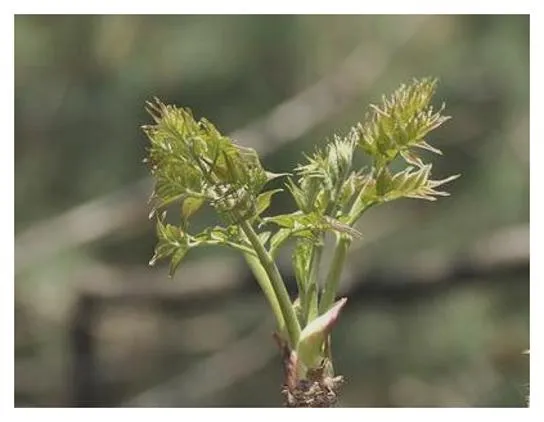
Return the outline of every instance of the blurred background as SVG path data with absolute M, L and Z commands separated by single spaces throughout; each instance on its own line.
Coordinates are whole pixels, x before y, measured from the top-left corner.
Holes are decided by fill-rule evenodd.
M 165 102 L 191 107 L 197 117 L 205 116 L 241 143 L 256 149 L 271 172 L 287 171 L 335 132 L 343 133 L 362 118 L 368 106 L 413 77 L 436 76 L 440 81 L 435 103 L 447 102 L 446 113 L 454 117 L 429 139 L 445 156 L 434 159 L 434 177 L 441 178 L 459 172 L 463 176 L 446 188 L 453 195 L 433 203 L 406 199 L 370 210 L 359 223 L 363 238 L 353 245 L 341 288 L 350 298 L 332 338 L 337 370 L 347 378 L 340 406 L 526 406 L 529 382 L 529 356 L 521 354 L 529 345 L 529 16 L 239 16 L 15 16 L 15 406 L 280 406 L 281 362 L 271 334 L 275 325 L 262 295 L 240 256 L 221 247 L 192 251 L 171 281 L 164 266 L 147 267 L 155 242 L 154 223 L 147 219 L 151 183 L 142 161 L 147 143 L 139 127 L 149 122 L 143 103 L 156 95 Z M 272 212 L 289 211 L 293 205 L 287 194 L 276 195 Z M 288 250 L 278 263 L 293 287 Z M 204 214 L 198 224 L 206 224 L 212 216 Z

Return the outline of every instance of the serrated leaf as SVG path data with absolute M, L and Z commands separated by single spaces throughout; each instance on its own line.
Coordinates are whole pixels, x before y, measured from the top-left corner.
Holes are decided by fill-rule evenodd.
M 361 148 L 375 159 L 382 159 L 384 164 L 388 164 L 395 158 L 398 153 L 408 148 L 417 147 L 429 150 L 435 153 L 440 153 L 440 151 L 426 143 L 424 139 L 428 133 L 442 125 L 450 117 L 440 115 L 444 108 L 443 104 L 439 111 L 434 111 L 430 103 L 436 89 L 436 79 L 425 78 L 420 80 L 415 80 L 409 85 L 402 85 L 389 97 L 384 96 L 381 105 L 371 105 L 371 111 L 364 124 L 360 124 L 356 127 L 359 134 L 358 144 Z M 416 160 L 408 157 L 407 162 L 422 167 Z
M 233 141 L 219 132 L 214 125 L 205 119 L 195 120 L 190 110 L 172 106 L 166 106 L 156 99 L 156 103 L 148 103 L 148 110 L 157 124 L 143 128 L 150 141 L 149 155 L 146 159 L 151 174 L 155 180 L 155 208 L 161 208 L 175 201 L 189 197 L 201 197 L 218 207 L 217 211 L 228 221 L 235 221 L 241 218 L 246 219 L 254 215 L 254 208 L 257 196 L 268 179 L 255 150 L 236 145 Z M 199 208 L 201 199 L 191 199 L 181 206 L 184 223 Z M 226 192 L 232 192 L 225 200 L 221 197 Z

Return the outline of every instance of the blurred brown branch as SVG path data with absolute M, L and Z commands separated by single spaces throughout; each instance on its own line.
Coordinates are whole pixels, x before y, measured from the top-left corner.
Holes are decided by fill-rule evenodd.
M 362 43 L 330 74 L 312 86 L 277 106 L 269 113 L 230 135 L 240 142 L 255 148 L 262 154 L 270 153 L 280 145 L 296 139 L 344 108 L 371 86 L 385 70 L 397 52 L 406 45 L 423 25 L 427 17 L 413 17 L 390 48 L 384 48 L 376 43 Z M 127 228 L 144 220 L 147 213 L 145 206 L 148 196 L 151 191 L 151 181 L 146 178 L 106 196 L 89 201 L 51 218 L 36 223 L 26 229 L 15 238 L 15 274 L 19 273 L 32 265 L 69 248 L 73 248 L 102 238 L 118 230 Z

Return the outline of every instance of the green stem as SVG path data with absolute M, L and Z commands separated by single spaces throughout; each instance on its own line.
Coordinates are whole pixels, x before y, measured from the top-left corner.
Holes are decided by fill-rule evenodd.
M 278 300 L 271 283 L 265 270 L 258 259 L 252 254 L 244 253 L 243 255 L 258 283 L 266 297 L 272 309 L 276 319 L 278 332 L 284 335 L 285 331 L 285 322 Z
M 319 310 L 321 314 L 325 313 L 333 305 L 342 272 L 347 256 L 347 252 L 350 245 L 351 241 L 347 236 L 337 235 L 334 253 L 326 280 L 321 298 Z
M 338 234 L 336 238 L 336 241 L 333 258 L 327 276 L 321 298 L 319 310 L 321 315 L 333 305 L 342 272 L 347 256 L 347 252 L 351 243 L 351 239 L 350 237 Z M 345 223 L 351 226 L 361 217 L 363 213 L 376 204 L 375 202 L 366 204 L 362 207 L 359 206 L 360 196 L 362 193 L 362 189 L 357 198 L 353 204 L 349 213 L 348 214 L 349 218 Z
M 254 249 L 261 264 L 267 275 L 277 298 L 285 324 L 292 349 L 297 345 L 300 335 L 301 328 L 299 323 L 288 293 L 280 273 L 274 261 L 263 245 L 250 223 L 246 220 L 242 220 L 239 224 Z
M 306 309 L 304 309 L 304 323 L 307 324 L 318 316 L 318 286 L 317 288 L 318 279 L 319 265 L 320 265 L 323 248 L 323 243 L 321 238 L 313 248 L 312 251 L 307 289 L 308 295 L 306 298 Z

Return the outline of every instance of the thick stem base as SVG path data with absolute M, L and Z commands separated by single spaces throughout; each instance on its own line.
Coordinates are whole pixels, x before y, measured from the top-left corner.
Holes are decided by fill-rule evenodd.
M 282 393 L 284 397 L 284 405 L 287 407 L 334 407 L 337 403 L 339 390 L 344 381 L 343 376 L 334 376 L 331 362 L 325 359 L 322 367 L 314 369 L 309 369 L 302 371 L 299 366 L 300 363 L 296 353 L 289 348 L 286 341 L 282 340 L 280 336 L 276 334 L 275 338 L 282 354 L 285 379 L 282 389 Z M 306 372 L 302 377 L 301 372 Z
M 286 407 L 333 407 L 337 404 L 339 388 L 343 382 L 343 376 L 328 377 L 326 376 L 315 379 L 310 378 L 299 380 L 295 386 L 291 386 L 285 385 L 282 390 L 285 401 L 284 403 Z

